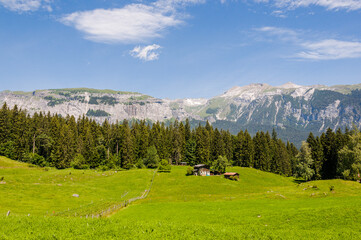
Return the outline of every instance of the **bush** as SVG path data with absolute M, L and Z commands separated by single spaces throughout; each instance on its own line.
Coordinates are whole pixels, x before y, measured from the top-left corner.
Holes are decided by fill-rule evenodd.
M 106 163 L 106 164 L 109 169 L 113 169 L 117 168 L 117 165 L 118 159 L 117 155 L 114 155 L 110 154 L 109 158 Z
M 187 169 L 186 175 L 188 176 L 193 175 L 193 169 L 194 171 L 193 167 L 190 167 L 190 165 Z
M 100 165 L 97 169 L 100 171 L 104 171 L 102 172 L 110 170 L 109 166 L 105 165 Z
M 1 143 L 0 146 L 0 155 L 7 157 L 11 159 L 16 159 L 15 148 L 15 143 L 12 141 L 8 141 L 4 143 Z
M 330 191 L 334 191 L 334 186 L 331 186 L 329 187 Z
M 89 167 L 86 163 L 86 161 L 82 154 L 77 154 L 73 160 L 71 164 L 71 168 L 72 167 L 75 169 L 88 169 Z
M 138 169 L 141 169 L 146 167 L 144 164 L 144 160 L 142 159 L 138 159 L 136 163 L 137 164 L 135 164 Z
M 229 179 L 234 181 L 238 181 L 239 180 L 237 176 L 230 176 Z
M 3 175 L 1 178 L 0 176 L 0 181 L 3 181 L 4 179 Z
M 36 153 L 25 153 L 23 157 L 23 161 L 28 163 L 33 164 L 38 166 L 43 167 L 47 166 L 47 162 L 46 162 L 44 157 L 41 156 Z
M 171 166 L 168 162 L 167 160 L 163 159 L 160 163 L 160 165 L 158 171 L 161 172 L 170 172 L 171 170 Z

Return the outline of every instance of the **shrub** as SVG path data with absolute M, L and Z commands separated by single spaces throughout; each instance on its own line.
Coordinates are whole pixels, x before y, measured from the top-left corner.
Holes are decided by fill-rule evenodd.
M 167 160 L 163 159 L 160 163 L 159 169 L 157 169 L 161 172 L 170 172 L 171 170 L 171 166 L 168 162 Z
M 137 164 L 135 164 L 138 169 L 141 169 L 146 167 L 144 164 L 144 160 L 142 159 L 138 159 L 136 163 Z
M 105 165 L 100 165 L 97 169 L 100 171 L 106 171 L 110 170 L 109 166 Z
M 36 153 L 25 153 L 23 157 L 23 161 L 28 163 L 33 164 L 38 166 L 43 167 L 47 166 L 47 162 L 46 162 L 44 157 L 41 156 Z
M 1 178 L 0 176 L 0 181 L 3 181 L 4 180 L 4 176 L 2 176 Z
M 190 165 L 187 169 L 186 175 L 188 176 L 193 175 L 193 169 L 194 171 L 193 167 L 190 167 Z
M 333 185 L 329 187 L 330 191 L 334 191 L 334 186 Z
M 107 165 L 109 169 L 115 169 L 117 167 L 118 159 L 117 155 L 113 154 L 115 155 L 110 154 L 109 158 L 106 163 L 106 165 Z
M 73 160 L 71 164 L 71 166 L 75 169 L 88 169 L 89 167 L 86 163 L 86 161 L 82 154 L 77 154 Z
M 6 141 L 8 142 L 1 143 L 0 146 L 0 155 L 5 156 L 11 159 L 16 159 L 15 148 L 15 143 L 12 141 Z
M 229 179 L 234 181 L 238 181 L 238 177 L 236 176 L 230 176 Z

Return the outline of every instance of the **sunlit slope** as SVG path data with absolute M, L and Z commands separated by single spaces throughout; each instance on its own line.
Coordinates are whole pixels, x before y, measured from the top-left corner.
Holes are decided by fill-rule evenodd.
M 359 239 L 361 235 L 361 222 L 356 219 L 361 219 L 361 184 L 349 181 L 337 180 L 316 181 L 298 184 L 293 178 L 289 178 L 253 169 L 236 167 L 227 170 L 240 173 L 240 182 L 225 179 L 221 176 L 200 177 L 194 176 L 185 176 L 186 167 L 173 167 L 170 174 L 160 173 L 156 176 L 151 194 L 147 199 L 140 201 L 113 215 L 112 220 L 118 222 L 128 221 L 125 226 L 138 226 L 139 231 L 130 228 L 126 231 L 131 235 L 141 236 L 147 239 L 157 238 L 190 239 L 347 239 Z M 332 185 L 334 190 L 330 191 Z
M 32 215 L 52 215 L 89 214 L 97 212 L 112 205 L 137 196 L 140 196 L 149 186 L 153 171 L 149 170 L 117 171 L 98 172 L 93 170 L 76 170 L 72 169 L 58 170 L 47 168 L 39 168 L 23 163 L 13 161 L 4 157 L 0 157 L 0 180 L 3 176 L 2 184 L 0 184 L 0 214 L 4 214 L 10 209 L 11 214 Z M 80 195 L 74 198 L 73 194 Z
M 80 218 L 73 215 L 60 214 L 60 216 L 74 216 L 69 218 L 57 217 L 43 217 L 51 208 L 60 212 L 67 208 L 83 211 L 93 212 L 107 204 L 139 195 L 148 187 L 153 174 L 152 170 L 133 170 L 115 173 L 114 171 L 105 172 L 66 170 L 31 168 L 26 164 L 19 163 L 0 157 L 0 177 L 4 176 L 5 184 L 0 185 L 0 239 L 179 239 L 357 239 L 361 239 L 361 191 L 359 183 L 340 180 L 317 181 L 298 184 L 294 179 L 247 168 L 232 168 L 227 170 L 240 172 L 240 181 L 225 180 L 222 176 L 198 177 L 185 175 L 187 167 L 172 167 L 172 173 L 156 173 L 151 193 L 146 199 L 137 201 L 105 218 Z M 7 210 L 12 210 L 10 216 L 6 217 Z M 71 196 L 75 193 L 79 194 L 79 199 Z M 334 190 L 330 191 L 332 185 Z
M 339 180 L 332 180 L 308 182 L 299 184 L 292 177 L 286 177 L 249 168 L 243 168 L 239 167 L 229 168 L 228 171 L 238 172 L 241 175 L 239 181 L 226 180 L 223 176 L 210 176 L 206 177 L 192 176 L 186 176 L 186 167 L 173 167 L 171 173 L 157 173 L 152 190 L 148 198 L 142 202 L 161 202 L 194 201 L 217 201 L 230 200 L 253 199 L 289 199 L 308 198 L 338 196 L 349 196 L 361 194 L 361 185 L 355 182 Z M 334 191 L 330 191 L 330 186 L 334 186 Z

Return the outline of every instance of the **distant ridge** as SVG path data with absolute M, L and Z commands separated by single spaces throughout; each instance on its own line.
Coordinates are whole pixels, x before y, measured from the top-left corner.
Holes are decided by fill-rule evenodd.
M 73 114 L 76 118 L 85 115 L 101 122 L 107 119 L 112 122 L 127 119 L 145 119 L 151 121 L 169 121 L 191 119 L 194 125 L 208 121 L 216 127 L 229 130 L 234 133 L 242 129 L 248 129 L 253 135 L 257 130 L 271 131 L 274 127 L 280 132 L 280 136 L 287 140 L 299 142 L 311 131 L 317 135 L 329 128 L 335 129 L 355 126 L 361 126 L 361 84 L 351 85 L 337 85 L 329 87 L 322 85 L 304 86 L 289 82 L 276 87 L 265 83 L 257 83 L 244 86 L 235 86 L 222 94 L 209 99 L 160 99 L 139 93 L 126 91 L 117 91 L 108 89 L 74 88 L 36 90 L 32 92 L 10 91 L 0 91 L 0 104 L 7 103 L 11 108 L 15 105 L 26 110 L 31 114 L 42 111 L 64 116 Z

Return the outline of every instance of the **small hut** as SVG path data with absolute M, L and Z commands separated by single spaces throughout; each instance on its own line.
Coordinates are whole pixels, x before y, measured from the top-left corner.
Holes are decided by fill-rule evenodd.
M 239 177 L 239 173 L 230 172 L 226 172 L 225 174 L 224 172 L 224 177 L 228 179 L 237 179 L 238 181 Z
M 209 166 L 208 166 L 204 164 L 197 164 L 199 165 L 195 165 L 194 168 L 193 175 L 200 176 L 210 176 L 210 170 Z

